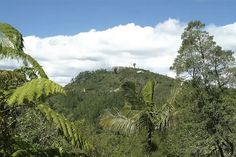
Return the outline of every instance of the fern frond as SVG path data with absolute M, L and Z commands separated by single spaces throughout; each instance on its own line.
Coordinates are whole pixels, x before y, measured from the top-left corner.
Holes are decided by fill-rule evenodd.
M 22 50 L 24 46 L 23 43 L 23 38 L 20 32 L 10 25 L 5 23 L 0 23 L 0 45 L 1 43 L 4 48 L 4 46 L 13 48 L 18 50 Z
M 19 54 L 19 58 L 20 58 L 25 62 L 27 62 L 32 65 L 33 68 L 37 71 L 40 76 L 40 77 L 44 78 L 48 78 L 48 77 L 42 67 L 34 58 L 29 55 L 25 53 L 21 53 L 23 54 Z
M 41 77 L 46 78 L 48 78 L 46 74 L 42 68 L 36 60 L 29 55 L 23 52 L 23 47 L 24 47 L 23 43 L 23 39 L 21 33 L 13 27 L 11 25 L 4 23 L 0 23 L 0 58 L 8 58 L 12 59 L 23 60 L 24 63 L 31 64 L 36 71 L 38 71 L 38 73 Z
M 99 124 L 105 129 L 110 130 L 115 132 L 119 132 L 125 134 L 131 134 L 139 132 L 140 129 L 139 124 L 139 119 L 141 115 L 141 113 L 140 111 L 132 110 L 131 109 L 128 113 L 127 108 L 124 114 L 118 110 L 115 111 L 115 113 L 113 113 L 110 111 L 104 112 L 106 113 L 101 116 Z
M 37 109 L 39 109 L 41 113 L 45 116 L 47 120 L 53 123 L 56 127 L 62 131 L 65 138 L 72 143 L 73 146 L 77 146 L 82 150 L 86 152 L 89 152 L 92 148 L 90 144 L 83 138 L 82 138 L 78 132 L 78 130 L 74 124 L 68 120 L 62 115 L 56 112 L 44 104 L 41 104 L 37 106 Z
M 48 78 L 48 77 L 42 67 L 34 58 L 20 50 L 18 50 L 10 48 L 6 48 L 2 47 L 4 48 L 0 48 L 0 58 L 7 58 L 12 59 L 21 60 L 25 63 L 32 65 L 32 66 L 38 73 L 40 77 L 44 78 Z
M 11 105 L 15 104 L 19 105 L 23 104 L 24 101 L 26 101 L 30 102 L 36 100 L 42 96 L 47 96 L 50 94 L 58 94 L 56 93 L 66 94 L 63 88 L 58 84 L 52 81 L 45 78 L 41 78 L 37 79 L 34 79 L 29 82 L 26 83 L 22 86 L 17 88 L 8 100 L 8 104 Z

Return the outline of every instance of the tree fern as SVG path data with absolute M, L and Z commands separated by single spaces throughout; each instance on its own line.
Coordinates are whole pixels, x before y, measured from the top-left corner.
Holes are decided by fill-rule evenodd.
M 0 108 L 1 112 L 0 123 L 1 121 L 0 127 L 3 126 L 4 133 L 0 132 L 1 138 L 4 137 L 3 144 L 5 153 L 9 150 L 14 150 L 9 147 L 15 147 L 12 144 L 11 138 L 15 134 L 9 134 L 10 126 L 13 124 L 8 120 L 13 119 L 18 115 L 13 115 L 9 114 L 9 111 L 14 111 L 17 109 L 12 105 L 20 105 L 31 104 L 41 104 L 37 106 L 32 106 L 34 109 L 36 108 L 42 112 L 49 121 L 56 125 L 57 128 L 62 132 L 66 139 L 72 143 L 72 145 L 77 146 L 85 152 L 92 150 L 90 144 L 79 135 L 76 126 L 62 115 L 54 111 L 46 105 L 42 104 L 45 100 L 45 97 L 51 94 L 56 94 L 58 93 L 65 94 L 64 88 L 52 81 L 46 78 L 48 78 L 42 67 L 40 65 L 34 58 L 27 54 L 23 50 L 23 39 L 21 33 L 9 24 L 0 23 L 0 59 L 15 59 L 23 61 L 24 65 L 21 69 L 17 69 L 13 71 L 0 70 L 0 102 L 2 107 Z M 11 153 L 13 157 L 14 156 L 24 156 L 27 152 L 23 150 L 19 150 L 12 154 L 12 152 L 7 154 L 6 156 L 10 156 Z M 8 92 L 7 93 L 7 97 L 4 93 Z M 19 84 L 18 81 L 22 81 Z M 29 80 L 32 81 L 25 82 Z
M 78 130 L 74 124 L 68 120 L 62 115 L 56 112 L 44 104 L 41 104 L 37 106 L 37 107 L 46 118 L 47 120 L 51 122 L 59 129 L 60 129 L 67 140 L 70 141 L 73 146 L 77 146 L 82 150 L 86 152 L 89 152 L 91 149 L 92 148 L 90 144 L 83 138 L 82 138 L 78 132 Z
M 14 105 L 15 104 L 20 105 L 24 104 L 25 101 L 28 102 L 39 99 L 42 96 L 47 96 L 50 94 L 55 94 L 60 93 L 65 94 L 63 87 L 62 87 L 56 83 L 55 83 L 52 81 L 44 78 L 40 78 L 38 79 L 34 79 L 29 82 L 25 83 L 23 86 L 17 88 L 8 100 L 8 104 L 10 105 Z

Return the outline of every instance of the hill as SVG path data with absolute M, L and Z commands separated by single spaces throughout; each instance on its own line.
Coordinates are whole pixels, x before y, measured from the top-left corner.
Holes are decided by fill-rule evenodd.
M 98 153 L 98 154 L 93 155 L 99 157 L 125 157 L 129 156 L 142 157 L 146 155 L 143 152 L 143 146 L 141 143 L 145 144 L 145 135 L 140 134 L 129 136 L 118 134 L 103 130 L 98 124 L 100 115 L 102 115 L 106 109 L 117 108 L 121 108 L 124 104 L 124 93 L 121 87 L 126 81 L 134 81 L 139 92 L 141 88 L 148 80 L 153 79 L 156 83 L 154 101 L 157 106 L 161 106 L 165 101 L 171 90 L 175 85 L 176 81 L 172 78 L 145 70 L 143 69 L 119 67 L 118 69 L 114 68 L 112 71 L 104 70 L 89 71 L 81 72 L 77 77 L 73 78 L 71 82 L 65 86 L 67 96 L 60 95 L 52 97 L 49 101 L 54 109 L 64 114 L 68 118 L 76 122 L 80 129 L 81 133 L 85 137 L 92 143 Z M 154 137 L 156 141 L 160 141 L 158 135 Z M 155 156 L 160 154 L 152 154 Z
M 128 81 L 133 81 L 139 89 L 147 80 L 154 79 L 156 82 L 155 96 L 156 100 L 155 101 L 157 105 L 162 103 L 166 98 L 169 94 L 170 90 L 175 84 L 175 79 L 162 75 L 151 72 L 147 70 L 142 69 L 119 67 L 119 70 L 116 69 L 111 71 L 105 70 L 88 71 L 82 72 L 77 76 L 73 78 L 71 82 L 64 87 L 67 93 L 67 96 L 57 96 L 50 99 L 56 104 L 55 108 L 59 111 L 63 113 L 68 117 L 74 119 L 72 120 L 84 119 L 90 122 L 96 122 L 98 118 L 103 112 L 105 109 L 114 107 L 119 108 L 123 106 L 124 102 L 122 90 L 121 85 Z

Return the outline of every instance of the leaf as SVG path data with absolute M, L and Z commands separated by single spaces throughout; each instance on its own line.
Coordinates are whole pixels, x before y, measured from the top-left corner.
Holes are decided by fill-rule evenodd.
M 44 78 L 48 78 L 46 74 L 42 68 L 36 60 L 29 55 L 23 52 L 23 47 L 24 47 L 23 43 L 23 39 L 21 33 L 13 27 L 11 25 L 4 23 L 0 23 L 0 58 L 9 58 L 14 59 L 21 60 L 26 64 L 30 63 L 37 72 L 38 70 L 39 75 Z
M 28 152 L 25 150 L 18 150 L 11 155 L 13 157 L 29 157 L 30 156 Z
M 148 103 L 152 103 L 153 101 L 154 90 L 155 84 L 154 80 L 149 80 L 143 88 L 141 92 L 142 95 L 145 102 Z
M 22 50 L 24 46 L 23 43 L 23 38 L 20 32 L 10 25 L 5 23 L 0 23 L 0 45 L 1 43 L 3 47 L 8 47 L 13 48 L 17 50 Z
M 126 101 L 131 102 L 135 99 L 136 95 L 136 90 L 135 83 L 130 81 L 127 82 L 126 81 L 123 85 L 122 83 L 122 88 L 124 92 L 124 96 Z
M 31 102 L 38 99 L 43 96 L 47 96 L 50 94 L 58 94 L 58 93 L 62 94 L 66 94 L 63 88 L 58 84 L 52 81 L 45 78 L 41 78 L 37 79 L 34 79 L 29 82 L 26 83 L 22 86 L 17 88 L 8 100 L 8 104 L 11 105 L 15 104 L 20 105 L 22 105 L 24 101 Z
M 110 111 L 104 112 L 106 113 L 101 116 L 99 124 L 105 129 L 110 130 L 115 132 L 119 132 L 125 134 L 131 134 L 139 132 L 140 128 L 139 127 L 139 119 L 141 115 L 141 112 L 136 110 L 133 110 L 126 108 L 124 113 L 114 109 L 114 113 L 113 113 Z M 129 113 L 128 111 L 129 109 Z
M 174 88 L 171 92 L 171 93 L 166 103 L 157 111 L 155 111 L 155 116 L 154 122 L 155 120 L 155 124 L 158 128 L 156 129 L 160 130 L 163 130 L 167 128 L 173 123 L 174 117 L 176 117 L 177 112 L 174 106 L 176 102 L 176 99 L 180 93 L 182 89 L 181 87 L 177 87 L 179 88 Z
M 88 141 L 81 137 L 81 136 L 78 131 L 78 130 L 74 124 L 68 120 L 62 115 L 56 112 L 46 105 L 44 104 L 39 104 L 37 107 L 38 110 L 45 116 L 47 120 L 53 123 L 56 127 L 62 131 L 65 138 L 72 143 L 73 146 L 77 146 L 82 150 L 86 152 L 89 152 L 92 148 L 92 147 L 88 142 Z

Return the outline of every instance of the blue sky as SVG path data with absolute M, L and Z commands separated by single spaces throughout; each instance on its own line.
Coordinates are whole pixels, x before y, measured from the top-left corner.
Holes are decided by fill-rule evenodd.
M 198 19 L 207 24 L 223 25 L 235 22 L 236 14 L 235 8 L 236 4 L 236 0 L 1 0 L 0 11 L 1 9 L 0 17 L 0 21 L 6 22 L 11 24 L 18 28 L 22 32 L 24 36 L 33 35 L 43 37 L 61 34 L 68 35 L 72 35 L 80 32 L 92 30 L 90 29 L 102 30 L 116 26 L 121 24 L 134 23 L 141 26 L 153 26 L 170 18 L 173 18 L 185 22 L 192 20 Z
M 34 57 L 43 67 L 50 78 L 51 79 L 63 85 L 67 84 L 74 77 L 80 72 L 88 70 L 102 69 L 100 68 L 110 69 L 115 66 L 121 66 L 132 67 L 132 63 L 136 63 L 136 67 L 145 69 L 172 77 L 175 77 L 175 72 L 169 70 L 176 56 L 181 43 L 181 35 L 188 22 L 192 20 L 200 20 L 206 24 L 206 29 L 214 38 L 217 43 L 225 49 L 229 49 L 236 52 L 236 0 L 1 0 L 0 5 L 0 21 L 9 23 L 15 27 L 23 34 L 24 38 L 25 52 Z M 0 62 L 0 68 L 13 69 L 19 65 L 14 62 L 7 62 Z

